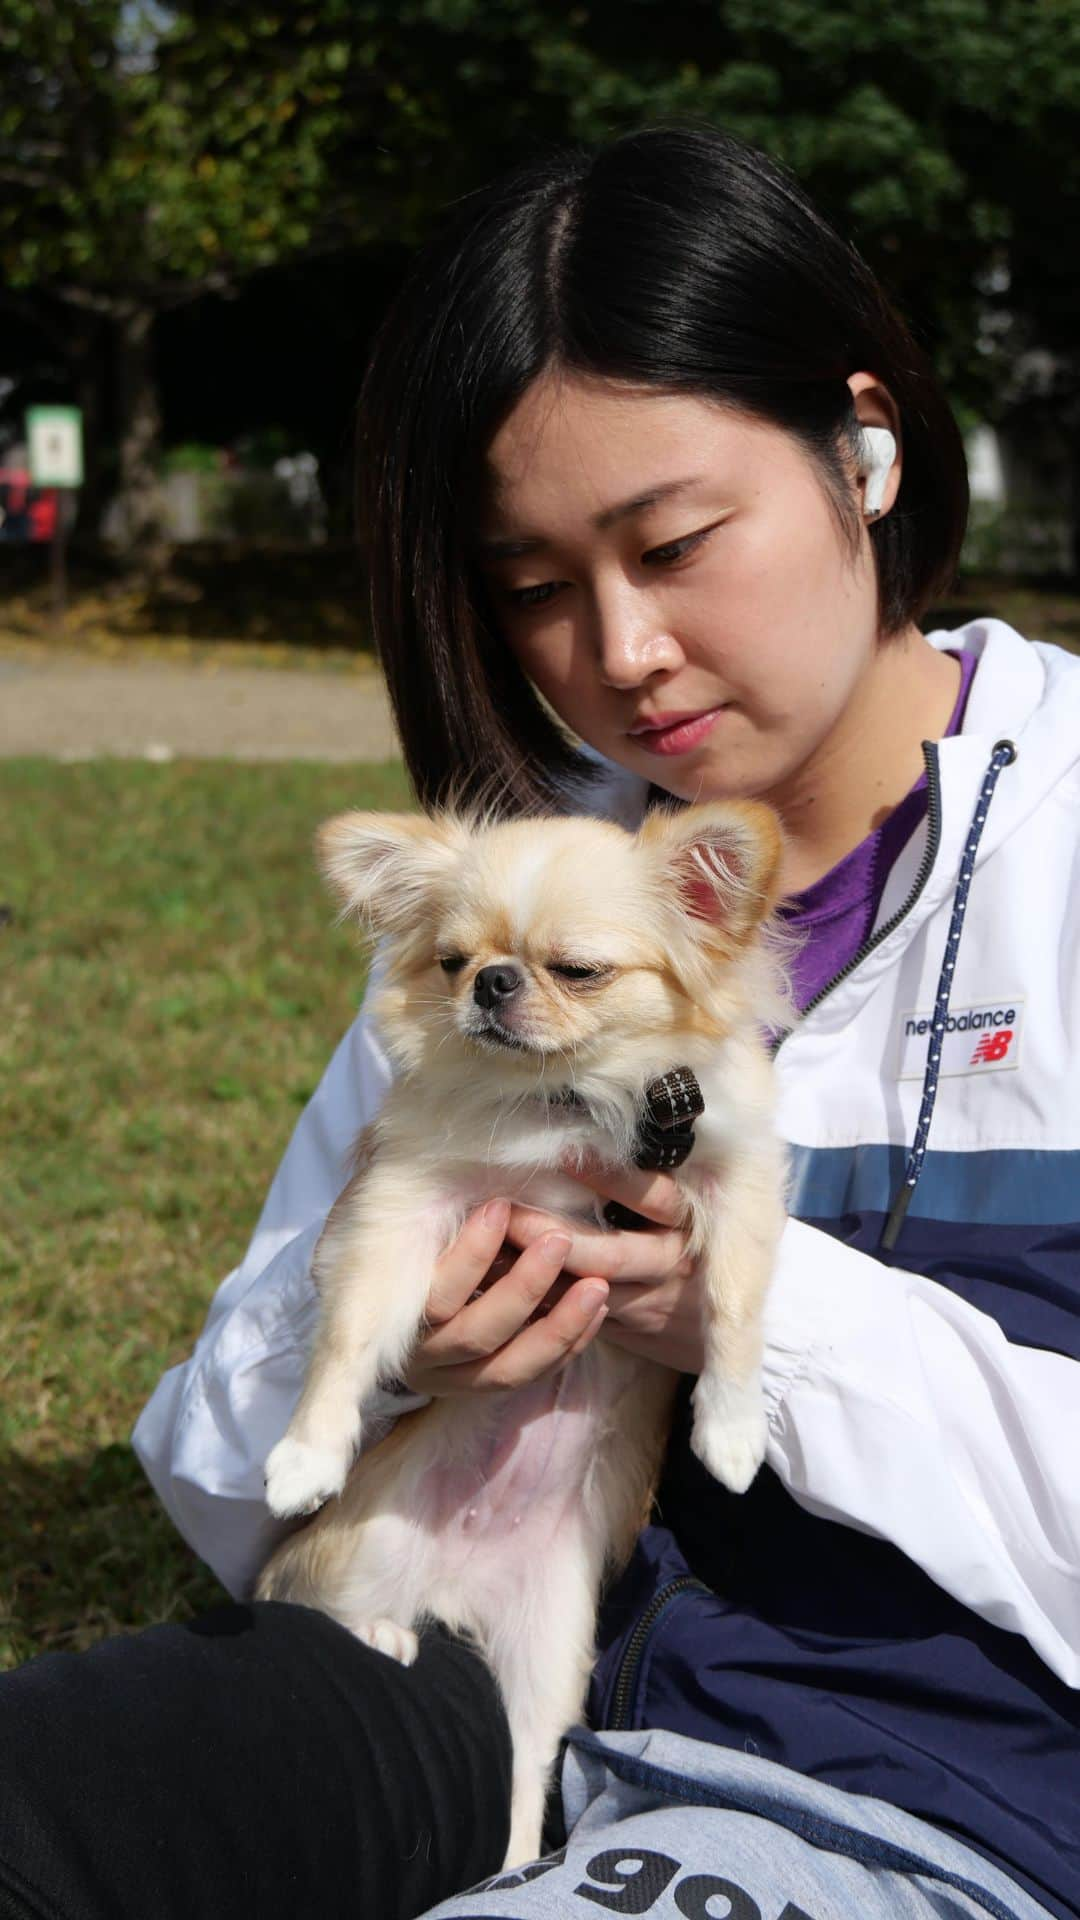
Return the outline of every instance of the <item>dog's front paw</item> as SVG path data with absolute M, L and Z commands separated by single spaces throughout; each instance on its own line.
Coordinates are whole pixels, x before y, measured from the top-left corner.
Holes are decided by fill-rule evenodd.
M 752 1482 L 765 1456 L 768 1426 L 759 1382 L 745 1385 L 708 1375 L 701 1375 L 691 1396 L 694 1414 L 690 1446 L 712 1476 L 734 1492 L 744 1492 Z
M 419 1645 L 418 1637 L 413 1630 L 402 1626 L 387 1617 L 381 1617 L 358 1624 L 352 1629 L 358 1638 L 371 1647 L 405 1666 L 411 1666 L 418 1657 Z
M 328 1499 L 340 1493 L 344 1485 L 350 1458 L 339 1450 L 315 1447 L 286 1435 L 273 1449 L 266 1462 L 265 1475 L 266 1499 L 271 1512 L 281 1519 L 313 1513 Z

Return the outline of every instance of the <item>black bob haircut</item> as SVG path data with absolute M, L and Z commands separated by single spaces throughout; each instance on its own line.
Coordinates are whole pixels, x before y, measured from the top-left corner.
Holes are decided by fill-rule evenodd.
M 888 388 L 900 412 L 903 478 L 894 508 L 871 526 L 883 638 L 915 621 L 951 585 L 966 521 L 968 494 L 963 444 L 943 391 L 926 357 L 856 251 L 830 226 L 795 179 L 766 155 L 708 124 L 653 125 L 596 148 L 562 149 L 465 197 L 418 255 L 377 336 L 360 398 L 357 487 L 359 529 L 367 560 L 372 624 L 412 782 L 422 805 L 494 795 L 496 812 L 566 806 L 566 783 L 589 783 L 588 763 L 550 716 L 502 641 L 473 553 L 487 447 L 505 417 L 539 375 L 555 368 L 690 395 L 744 410 L 795 435 L 815 462 L 848 539 L 860 537 L 851 444 L 857 421 L 846 377 L 865 368 Z

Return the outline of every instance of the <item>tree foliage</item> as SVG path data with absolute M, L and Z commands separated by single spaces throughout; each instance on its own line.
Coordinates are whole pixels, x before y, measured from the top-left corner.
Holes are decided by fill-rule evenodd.
M 789 164 L 861 247 L 914 322 L 961 402 L 991 411 L 1026 348 L 1046 344 L 1070 393 L 1080 387 L 1074 343 L 1080 318 L 1080 0 L 908 0 L 904 8 L 882 8 L 879 0 L 388 0 L 184 0 L 168 11 L 154 0 L 0 0 L 0 263 L 9 298 L 108 316 L 154 313 L 307 256 L 419 241 L 446 202 L 552 141 L 598 139 L 663 117 L 704 117 L 750 139 Z
M 0 47 L 5 69 L 0 121 L 0 165 L 7 190 L 0 208 L 0 257 L 9 286 L 46 288 L 59 299 L 104 310 L 126 300 L 158 305 L 193 296 L 292 255 L 310 244 L 328 195 L 327 163 L 340 117 L 332 48 L 294 36 L 286 45 L 271 18 L 257 15 L 243 27 L 209 15 L 203 23 L 109 0 L 0 0 Z M 262 38 L 276 41 L 273 61 L 249 57 Z

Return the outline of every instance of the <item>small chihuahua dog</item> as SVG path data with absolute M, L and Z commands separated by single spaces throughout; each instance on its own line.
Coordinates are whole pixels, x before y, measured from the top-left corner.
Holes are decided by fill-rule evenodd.
M 559 1371 L 516 1390 L 447 1396 L 406 1415 L 357 1463 L 362 1403 L 380 1378 L 399 1374 L 421 1332 L 435 1263 L 477 1204 L 501 1196 L 595 1224 L 601 1203 L 563 1168 L 586 1156 L 619 1170 L 638 1162 L 646 1091 L 659 1077 L 703 1096 L 692 1155 L 676 1176 L 685 1207 L 683 1227 L 702 1280 L 704 1363 L 693 1392 L 693 1448 L 716 1479 L 743 1491 L 764 1457 L 766 1430 L 760 1377 L 762 1307 L 784 1218 L 784 1160 L 773 1126 L 771 1067 L 761 1030 L 784 1019 L 783 982 L 766 920 L 778 894 L 781 841 L 775 815 L 755 802 L 726 802 L 651 813 L 637 833 L 588 816 L 515 819 L 346 813 L 319 830 L 320 862 L 333 888 L 383 942 L 387 972 L 374 1012 L 397 1072 L 380 1114 L 357 1144 L 353 1173 L 329 1215 L 313 1260 L 321 1313 L 305 1383 L 287 1432 L 266 1461 L 267 1504 L 278 1517 L 319 1514 L 278 1546 L 258 1581 L 258 1597 L 297 1601 L 325 1610 L 369 1644 L 408 1665 L 417 1657 L 417 1626 L 433 1618 L 474 1637 L 498 1679 L 512 1730 L 514 1771 L 507 1868 L 538 1857 L 548 1782 L 562 1735 L 583 1715 L 602 1580 L 624 1566 L 652 1506 L 678 1375 L 599 1338 Z

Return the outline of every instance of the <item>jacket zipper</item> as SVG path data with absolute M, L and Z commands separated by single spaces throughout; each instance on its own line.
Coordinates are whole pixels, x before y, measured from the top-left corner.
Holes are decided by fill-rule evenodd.
M 930 876 L 939 850 L 941 831 L 941 795 L 937 743 L 922 742 L 928 789 L 927 844 L 910 892 L 896 912 L 867 939 L 842 969 L 811 999 L 800 1016 L 800 1020 L 812 1011 L 884 940 L 900 925 L 916 904 Z M 627 1730 L 630 1698 L 648 1640 L 658 1620 L 673 1599 L 694 1587 L 711 1594 L 712 1589 L 692 1575 L 683 1575 L 668 1583 L 655 1595 L 636 1624 L 622 1659 L 612 1701 L 611 1730 Z M 773 1057 L 788 1036 L 786 1032 L 773 1043 Z
M 895 913 L 867 939 L 845 965 L 808 1003 L 800 1016 L 800 1022 L 823 1002 L 825 998 L 855 970 L 869 954 L 899 926 L 916 904 L 926 884 L 936 859 L 940 843 L 941 815 L 940 774 L 936 742 L 922 742 L 928 789 L 928 823 L 927 844 L 909 895 Z M 774 1041 L 771 1051 L 774 1057 L 795 1028 L 791 1028 Z
M 623 1655 L 612 1701 L 612 1712 L 609 1724 L 611 1730 L 626 1730 L 630 1698 L 647 1641 L 659 1617 L 676 1596 L 694 1587 L 709 1594 L 713 1591 L 704 1583 L 690 1574 L 678 1577 L 667 1584 L 655 1595 L 637 1622 Z

